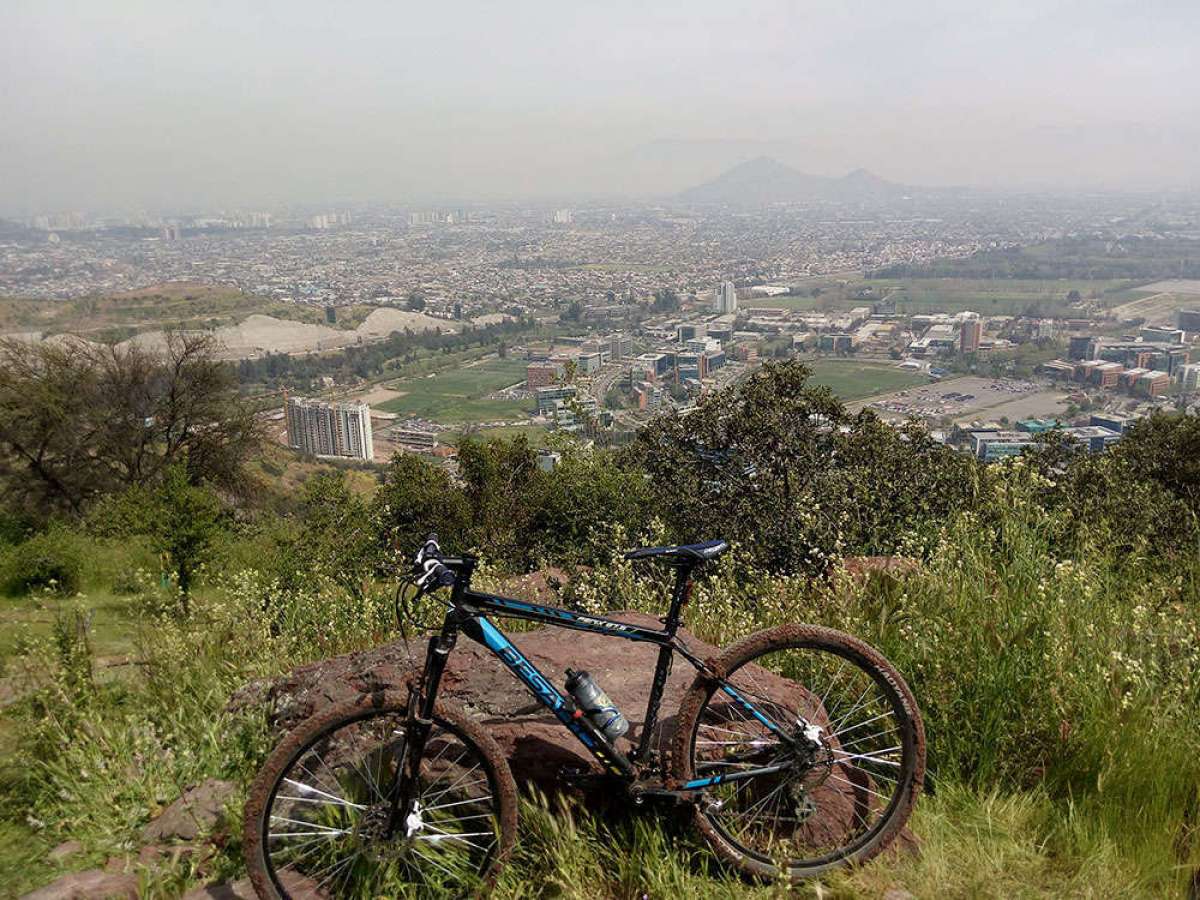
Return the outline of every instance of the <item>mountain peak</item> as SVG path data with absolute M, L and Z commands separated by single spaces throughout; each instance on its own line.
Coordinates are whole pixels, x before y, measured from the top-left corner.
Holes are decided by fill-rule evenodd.
M 861 167 L 840 178 L 831 178 L 803 173 L 769 156 L 763 155 L 738 164 L 711 180 L 682 192 L 680 198 L 687 201 L 758 205 L 779 202 L 799 202 L 815 200 L 849 201 L 902 195 L 906 190 Z

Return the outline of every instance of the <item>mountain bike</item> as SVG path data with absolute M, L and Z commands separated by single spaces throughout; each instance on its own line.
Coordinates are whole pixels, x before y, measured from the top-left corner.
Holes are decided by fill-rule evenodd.
M 653 800 L 682 807 L 717 855 L 750 877 L 796 881 L 875 857 L 901 832 L 922 787 L 926 742 L 917 703 L 904 680 L 876 650 L 852 636 L 823 627 L 790 623 L 753 633 L 709 661 L 698 657 L 677 634 L 696 571 L 728 549 L 724 541 L 633 550 L 626 559 L 658 561 L 674 568 L 674 586 L 661 628 L 644 627 L 564 608 L 540 605 L 471 589 L 473 557 L 445 557 L 432 534 L 416 556 L 412 577 L 419 595 L 440 591 L 447 608 L 440 630 L 429 639 L 423 668 L 403 690 L 379 691 L 326 708 L 299 726 L 274 749 L 252 786 L 245 814 L 244 845 L 250 876 L 260 898 L 464 895 L 486 891 L 513 849 L 517 828 L 517 787 L 497 743 L 465 711 L 438 701 L 439 683 L 460 633 L 484 645 L 593 756 L 598 777 L 608 779 L 639 806 Z M 620 736 L 622 718 L 602 691 L 563 694 L 492 621 L 490 614 L 651 644 L 659 647 L 648 704 L 637 741 Z M 693 666 L 697 673 L 681 704 L 666 754 L 653 745 L 663 693 L 675 656 Z M 577 685 L 587 675 L 567 672 Z

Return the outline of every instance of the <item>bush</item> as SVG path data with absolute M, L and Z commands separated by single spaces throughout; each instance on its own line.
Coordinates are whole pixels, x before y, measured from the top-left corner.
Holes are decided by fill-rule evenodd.
M 83 554 L 77 537 L 64 528 L 53 527 L 45 532 L 38 534 L 11 548 L 4 558 L 2 582 L 5 592 L 11 595 L 22 595 L 34 590 L 46 589 L 62 595 L 76 594 L 81 586 L 84 566 Z

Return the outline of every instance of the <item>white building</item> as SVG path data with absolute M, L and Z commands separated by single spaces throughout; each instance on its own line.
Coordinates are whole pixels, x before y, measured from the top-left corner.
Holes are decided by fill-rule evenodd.
M 285 407 L 289 447 L 319 457 L 341 457 L 373 461 L 373 437 L 369 405 L 362 403 L 332 403 L 302 398 L 289 398 Z
M 1185 390 L 1195 390 L 1200 389 L 1200 363 L 1182 365 L 1177 372 L 1181 387 Z
M 737 291 L 732 281 L 725 281 L 717 288 L 714 303 L 714 311 L 718 314 L 727 314 L 736 312 L 738 305 Z

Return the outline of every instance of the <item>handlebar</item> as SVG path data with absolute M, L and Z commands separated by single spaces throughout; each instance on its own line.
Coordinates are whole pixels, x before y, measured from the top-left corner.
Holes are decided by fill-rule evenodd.
M 416 556 L 414 562 L 414 572 L 417 586 L 424 592 L 441 587 L 449 587 L 455 583 L 456 575 L 452 570 L 443 564 L 441 550 L 436 533 L 430 533 Z

